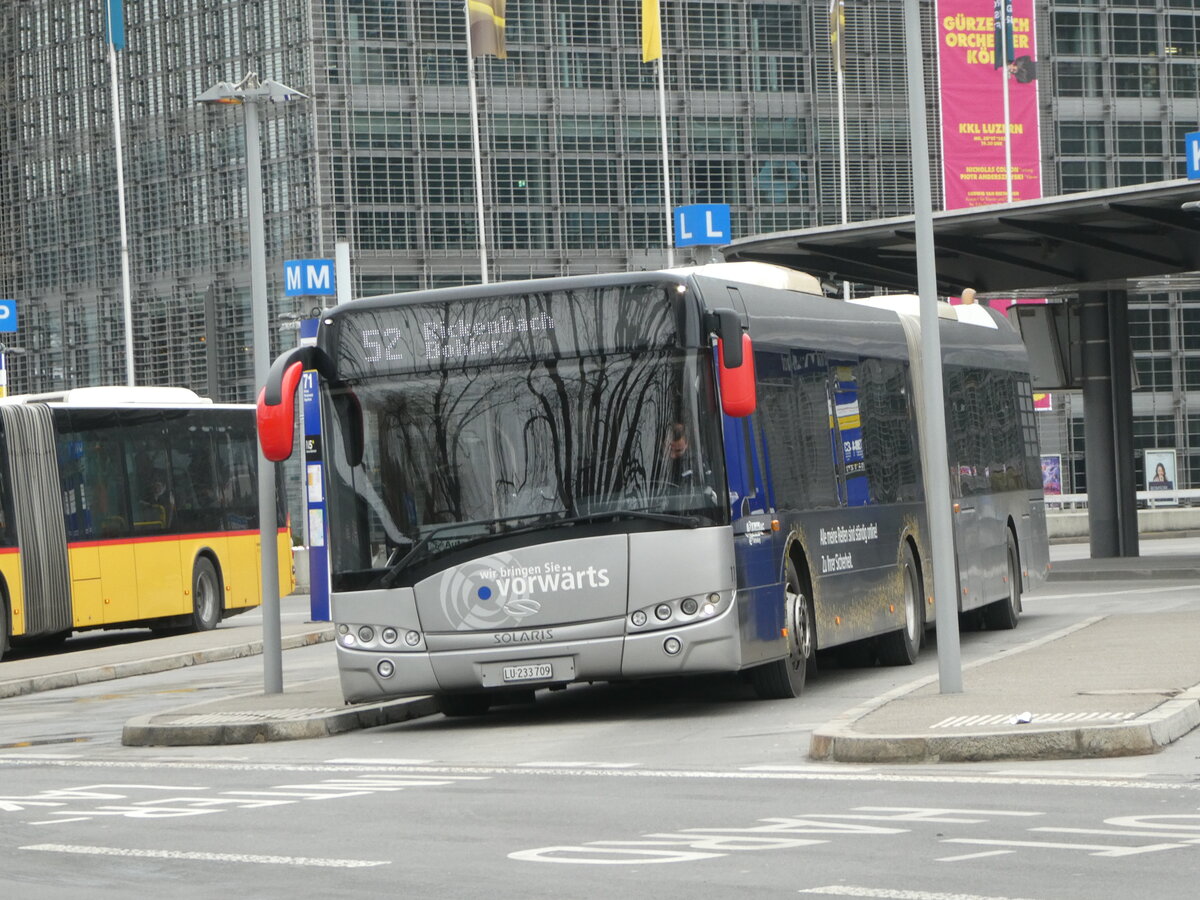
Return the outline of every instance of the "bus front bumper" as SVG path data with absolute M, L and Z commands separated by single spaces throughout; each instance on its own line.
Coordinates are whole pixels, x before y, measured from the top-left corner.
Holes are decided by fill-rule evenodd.
M 503 648 L 393 653 L 371 651 L 336 645 L 342 690 L 347 703 L 373 701 L 383 698 L 450 692 L 473 692 L 489 690 L 529 690 L 574 682 L 609 681 L 690 674 L 738 671 L 742 664 L 736 605 L 731 605 L 716 617 L 682 627 L 610 637 Z

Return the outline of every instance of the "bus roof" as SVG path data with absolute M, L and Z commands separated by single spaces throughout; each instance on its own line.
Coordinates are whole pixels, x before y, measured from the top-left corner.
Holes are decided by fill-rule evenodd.
M 3 402 L 15 403 L 54 402 L 77 406 L 100 407 L 133 406 L 187 406 L 212 405 L 212 399 L 201 397 L 190 389 L 178 387 L 150 386 L 92 386 L 39 394 L 20 395 L 4 398 Z
M 998 326 L 985 307 L 979 304 L 963 304 L 955 305 L 939 300 L 937 303 L 938 317 L 994 329 Z M 893 294 L 850 299 L 849 303 L 880 309 L 885 309 L 912 316 L 919 316 L 919 296 L 912 294 Z

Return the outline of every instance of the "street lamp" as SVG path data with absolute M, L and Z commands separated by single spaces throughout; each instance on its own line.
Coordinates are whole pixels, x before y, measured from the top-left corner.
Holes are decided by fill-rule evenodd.
M 265 384 L 270 364 L 270 353 L 266 273 L 261 152 L 258 105 L 265 102 L 281 103 L 296 99 L 307 99 L 306 95 L 272 80 L 260 81 L 256 73 L 249 73 L 239 83 L 220 82 L 196 98 L 197 103 L 235 105 L 243 106 L 245 131 L 253 344 L 255 384 L 261 386 Z M 264 683 L 266 693 L 283 693 L 276 512 L 275 465 L 264 458 L 260 446 L 258 463 L 260 544 L 262 567 L 262 596 Z
M 7 361 L 6 359 L 7 355 L 18 355 L 25 354 L 27 351 L 24 347 L 12 346 L 0 342 L 0 398 L 8 396 Z

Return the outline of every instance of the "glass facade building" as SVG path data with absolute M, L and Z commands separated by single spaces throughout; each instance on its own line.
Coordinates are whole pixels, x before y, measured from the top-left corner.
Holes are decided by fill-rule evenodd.
M 207 87 L 252 73 L 291 85 L 312 99 L 263 109 L 262 128 L 272 355 L 296 338 L 293 320 L 319 301 L 284 297 L 283 260 L 333 257 L 337 241 L 351 245 L 354 296 L 479 281 L 480 267 L 462 0 L 124 0 L 126 47 L 117 54 L 137 381 L 186 386 L 219 400 L 250 400 L 253 386 L 242 113 L 235 107 L 204 107 L 193 102 Z M 507 59 L 476 59 L 487 250 L 491 280 L 660 267 L 666 262 L 662 154 L 655 66 L 641 62 L 640 0 L 507 0 Z M 27 392 L 124 381 L 125 362 L 112 97 L 101 1 L 24 0 L 0 5 L 0 294 L 17 299 L 21 329 L 9 342 L 28 352 L 9 358 L 10 389 Z M 672 204 L 730 203 L 736 236 L 840 221 L 838 115 L 825 0 L 662 0 Z M 1200 128 L 1200 10 L 1189 0 L 1055 0 L 1037 9 L 1044 194 L 1178 178 L 1183 175 L 1182 133 Z M 849 215 L 852 221 L 905 214 L 912 209 L 901 0 L 847 1 L 845 80 Z M 1140 380 L 1134 405 L 1138 447 L 1176 447 L 1182 485 L 1193 486 L 1200 464 L 1200 294 L 1184 285 L 1152 285 L 1133 297 L 1130 322 Z M 1081 401 L 1064 393 L 1042 417 L 1045 450 L 1062 453 L 1068 490 L 1084 490 Z M 936 125 L 936 71 L 925 71 L 932 125 Z M 923 4 L 925 41 L 934 46 L 934 7 Z

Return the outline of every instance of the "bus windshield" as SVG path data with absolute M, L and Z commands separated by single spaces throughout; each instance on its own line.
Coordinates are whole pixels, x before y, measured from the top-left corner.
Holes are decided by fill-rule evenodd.
M 362 414 L 364 453 L 361 464 L 351 468 L 336 436 L 329 438 L 330 515 L 338 525 L 331 537 L 331 574 L 335 589 L 410 582 L 406 572 L 457 549 L 524 532 L 561 530 L 565 538 L 578 524 L 612 522 L 614 528 L 691 527 L 728 522 L 728 508 L 709 352 L 664 349 L 551 359 L 366 378 L 339 390 L 351 391 Z

